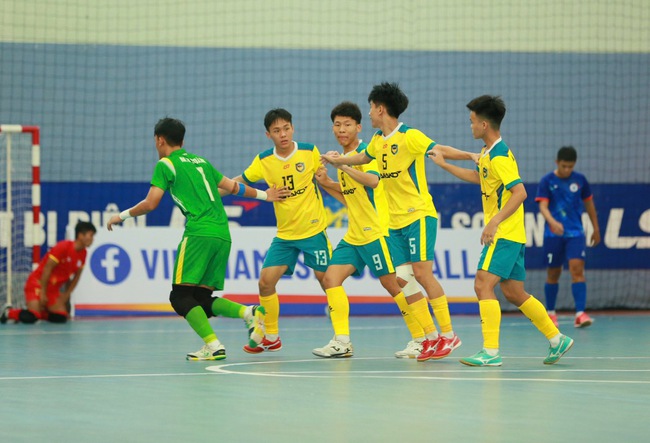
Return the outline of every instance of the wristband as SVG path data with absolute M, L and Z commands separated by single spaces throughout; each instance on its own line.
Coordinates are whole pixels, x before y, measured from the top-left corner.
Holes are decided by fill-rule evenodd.
M 129 212 L 129 210 L 123 210 L 119 215 L 120 219 L 123 221 L 127 219 L 132 217 Z
M 268 197 L 267 193 L 264 191 L 257 189 L 256 190 L 256 195 L 255 197 L 256 199 L 266 201 Z
M 246 190 L 246 186 L 244 184 L 240 183 L 239 185 L 239 189 L 237 193 L 237 196 L 244 196 Z

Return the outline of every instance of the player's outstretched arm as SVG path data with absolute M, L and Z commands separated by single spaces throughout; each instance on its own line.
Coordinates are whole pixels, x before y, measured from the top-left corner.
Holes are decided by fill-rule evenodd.
M 221 197 L 232 194 L 230 189 L 226 189 L 218 188 L 218 191 Z M 240 175 L 238 176 L 233 178 L 232 180 L 245 184 L 245 182 L 242 176 Z
M 452 160 L 470 160 L 477 164 L 479 159 L 480 154 L 466 151 L 463 151 L 453 147 L 445 145 L 437 144 L 433 149 L 441 153 L 445 159 Z
M 107 230 L 112 231 L 112 226 L 120 223 L 129 218 L 144 215 L 156 209 L 158 206 L 164 194 L 164 190 L 155 186 L 151 186 L 146 198 L 134 206 L 111 217 L 107 223 Z
M 427 153 L 428 157 L 437 165 L 448 172 L 460 179 L 471 183 L 478 184 L 481 182 L 477 171 L 464 168 L 451 164 L 446 162 L 445 157 L 440 150 L 436 149 L 440 146 L 436 145 L 432 150 Z
M 346 165 L 341 165 L 337 168 L 339 169 L 347 174 L 356 181 L 362 185 L 375 189 L 379 184 L 379 176 L 375 174 L 364 172 Z
M 286 186 L 281 187 L 273 186 L 264 191 L 259 190 L 224 176 L 218 185 L 219 190 L 227 190 L 230 194 L 248 198 L 256 199 L 264 201 L 272 202 L 281 200 L 289 196 L 290 192 Z
M 344 165 L 360 165 L 369 163 L 372 159 L 367 155 L 363 152 L 350 156 L 341 156 L 338 152 L 334 151 L 330 151 L 325 154 L 321 154 L 321 162 L 324 166 L 328 164 L 332 164 L 333 166 Z

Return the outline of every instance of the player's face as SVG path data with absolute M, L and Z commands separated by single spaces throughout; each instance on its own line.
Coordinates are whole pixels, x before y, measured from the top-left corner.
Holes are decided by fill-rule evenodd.
M 79 237 L 84 247 L 87 248 L 91 246 L 94 240 L 94 235 L 96 234 L 92 231 L 87 231 L 89 232 L 81 233 Z
M 359 133 L 361 132 L 361 125 L 356 122 L 352 117 L 336 116 L 333 123 L 333 132 L 339 144 L 344 148 L 356 148 Z
M 371 101 L 370 104 L 370 108 L 369 115 L 372 127 L 375 128 L 379 128 L 380 126 L 380 110 L 381 106 L 380 105 L 376 105 L 375 103 Z
M 278 119 L 269 126 L 269 129 L 266 133 L 267 137 L 273 141 L 276 148 L 284 150 L 292 147 L 294 128 L 290 122 L 282 119 Z
M 485 135 L 487 128 L 487 122 L 479 118 L 474 111 L 470 111 L 470 123 L 472 134 L 475 139 L 481 139 Z
M 558 160 L 560 161 L 556 161 L 557 167 L 557 176 L 560 178 L 567 178 L 570 176 L 573 171 L 576 162 L 568 162 L 570 161 Z

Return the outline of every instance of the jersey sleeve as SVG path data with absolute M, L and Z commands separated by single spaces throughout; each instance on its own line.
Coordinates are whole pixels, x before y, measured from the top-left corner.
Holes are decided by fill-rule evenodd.
M 583 201 L 593 198 L 593 194 L 589 183 L 587 179 L 583 177 L 584 183 L 581 192 L 581 197 Z
M 507 190 L 520 183 L 522 183 L 514 157 L 513 158 L 510 153 L 508 156 L 497 156 L 491 160 L 492 168 L 500 179 Z
M 174 166 L 170 159 L 165 157 L 159 160 L 156 164 L 151 182 L 151 185 L 159 188 L 165 191 L 168 190 L 172 183 L 174 182 L 176 173 Z
M 317 147 L 315 145 L 312 151 L 313 166 L 313 170 L 314 174 L 315 174 L 317 170 L 321 168 L 320 155 L 321 155 Z
M 538 202 L 542 200 L 550 200 L 550 197 L 548 181 L 548 175 L 545 175 L 540 181 L 540 182 L 537 189 L 537 193 L 535 199 Z
M 409 129 L 406 133 L 408 142 L 407 143 L 407 148 L 409 152 L 415 156 L 419 156 L 424 155 L 437 144 L 435 142 L 419 130 L 415 129 Z
M 377 143 L 375 142 L 376 138 L 377 137 L 373 137 L 368 145 L 364 151 L 366 155 L 370 158 L 374 160 L 376 157 L 376 153 Z
M 52 259 L 57 263 L 59 263 L 66 257 L 67 253 L 66 241 L 61 241 L 56 244 L 48 253 L 48 258 Z
M 263 173 L 261 161 L 258 154 L 253 161 L 245 171 L 243 172 L 242 177 L 247 183 L 252 184 L 262 180 L 263 176 Z
M 367 164 L 361 165 L 361 169 L 363 173 L 368 173 L 379 176 L 377 161 L 374 159 Z

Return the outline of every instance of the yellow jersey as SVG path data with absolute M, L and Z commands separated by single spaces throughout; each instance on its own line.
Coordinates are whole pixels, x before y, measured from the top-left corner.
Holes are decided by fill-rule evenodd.
M 390 215 L 389 224 L 390 229 L 400 229 L 426 216 L 438 217 L 431 195 L 428 190 L 425 169 L 426 154 L 436 143 L 420 131 L 400 123 L 391 134 L 385 135 L 379 130 L 372 138 L 366 150 L 366 155 L 376 160 L 384 187 Z
M 522 181 L 519 175 L 516 159 L 505 143 L 499 138 L 490 149 L 483 147 L 479 163 L 477 167 L 479 173 L 482 196 L 482 202 L 486 225 L 496 215 L 512 196 L 510 189 Z M 526 244 L 526 236 L 524 224 L 524 209 L 522 203 L 512 215 L 500 223 L 494 241 L 501 238 L 520 243 Z
M 376 188 L 364 186 L 342 171 L 337 168 L 337 175 L 348 210 L 348 229 L 343 239 L 352 245 L 361 246 L 372 242 L 381 237 L 388 235 L 388 208 L 383 189 L 383 184 L 381 180 Z M 349 166 L 361 172 L 379 175 L 376 161 L 372 160 L 369 164 Z M 344 156 L 348 156 L 363 152 L 368 145 L 361 142 L 357 149 Z
M 274 147 L 257 155 L 251 164 L 242 174 L 242 178 L 250 184 L 263 180 L 270 186 L 287 186 L 291 192 L 290 196 L 283 200 L 273 203 L 278 228 L 277 235 L 280 239 L 289 240 L 298 240 L 311 237 L 325 230 L 327 223 L 327 219 L 320 191 L 314 180 L 314 175 L 320 166 L 320 154 L 316 146 L 311 144 L 294 142 L 294 150 L 285 158 L 278 156 Z

